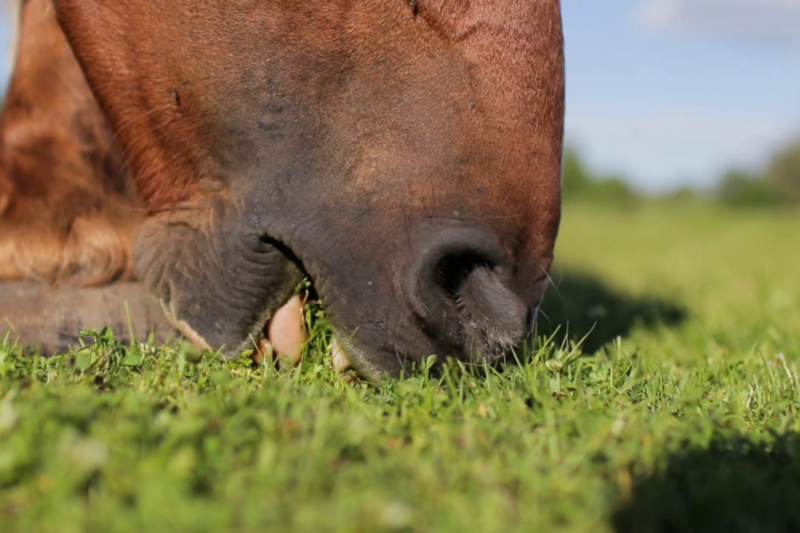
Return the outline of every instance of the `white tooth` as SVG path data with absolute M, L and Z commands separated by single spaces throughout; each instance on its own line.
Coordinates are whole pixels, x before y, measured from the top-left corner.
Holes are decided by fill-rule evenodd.
M 331 344 L 333 364 L 334 371 L 340 373 L 345 371 L 351 367 L 351 362 L 342 347 L 338 339 L 334 337 Z
M 177 325 L 178 330 L 191 342 L 198 348 L 204 350 L 211 350 L 210 346 L 189 324 L 182 320 L 178 320 Z
M 165 302 L 163 299 L 159 299 L 158 302 L 168 322 L 199 349 L 204 350 L 210 350 L 209 344 L 187 323 L 184 320 L 178 319 L 173 304 Z
M 280 362 L 283 358 L 290 366 L 296 366 L 300 364 L 304 345 L 307 339 L 304 323 L 303 302 L 299 296 L 294 296 L 287 303 L 277 310 L 271 318 L 267 328 L 267 335 L 274 349 L 274 353 L 278 356 Z
M 258 364 L 261 364 L 265 359 L 268 361 L 272 361 L 274 356 L 274 349 L 272 343 L 268 339 L 262 338 L 258 343 L 256 352 L 250 357 Z
M 158 299 L 158 302 L 168 322 L 174 327 L 178 330 L 177 319 L 174 312 L 172 308 L 166 301 L 162 299 Z

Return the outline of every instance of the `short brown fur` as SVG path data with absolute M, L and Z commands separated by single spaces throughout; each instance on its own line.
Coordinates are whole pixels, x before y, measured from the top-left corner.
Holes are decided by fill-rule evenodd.
M 21 33 L 15 70 L 8 92 L 0 126 L 0 280 L 36 279 L 50 284 L 97 285 L 132 277 L 132 241 L 141 218 L 132 186 L 117 146 L 55 17 L 55 12 L 49 0 L 30 0 L 24 4 L 21 15 Z
M 132 241 L 136 234 L 135 269 L 144 285 L 178 321 L 183 321 L 213 348 L 236 352 L 261 330 L 271 313 L 285 302 L 303 270 L 311 276 L 332 323 L 361 373 L 398 375 L 411 362 L 432 353 L 455 354 L 467 359 L 486 348 L 498 361 L 521 340 L 546 288 L 560 216 L 560 174 L 564 111 L 563 48 L 559 0 L 106 0 L 28 0 L 23 10 L 19 58 L 0 128 L 0 279 L 36 278 L 51 283 L 100 284 L 132 275 Z M 460 256 L 445 280 L 433 270 Z

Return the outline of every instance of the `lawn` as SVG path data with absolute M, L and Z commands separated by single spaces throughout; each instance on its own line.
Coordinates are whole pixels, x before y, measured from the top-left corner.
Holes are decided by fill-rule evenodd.
M 565 210 L 553 279 L 537 337 L 521 355 L 524 364 L 481 378 L 453 366 L 439 379 L 422 372 L 405 381 L 388 383 L 381 389 L 341 381 L 329 370 L 324 317 L 312 308 L 316 323 L 307 359 L 297 371 L 280 371 L 198 354 L 184 346 L 159 348 L 122 346 L 106 331 L 90 347 L 50 360 L 23 356 L 13 343 L 0 344 L 0 531 L 7 532 L 380 531 L 778 532 L 800 530 L 800 383 L 800 215 L 726 211 L 711 207 L 650 205 L 625 211 L 571 204 Z

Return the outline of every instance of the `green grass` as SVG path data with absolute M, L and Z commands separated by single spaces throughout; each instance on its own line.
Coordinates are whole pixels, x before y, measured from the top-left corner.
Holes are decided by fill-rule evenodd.
M 625 213 L 572 204 L 565 211 L 553 277 L 559 291 L 549 291 L 538 339 L 525 355 L 525 364 L 479 379 L 454 366 L 439 380 L 422 373 L 379 390 L 365 384 L 347 385 L 330 372 L 323 321 L 319 321 L 304 365 L 295 372 L 253 367 L 208 354 L 201 358 L 184 347 L 123 347 L 105 332 L 95 344 L 57 359 L 25 358 L 11 342 L 0 344 L 0 532 L 323 531 L 584 531 L 589 532 L 800 531 L 800 436 L 798 367 L 800 344 L 800 217 L 783 214 L 726 212 L 712 208 L 648 206 Z M 590 331 L 582 351 L 573 345 Z

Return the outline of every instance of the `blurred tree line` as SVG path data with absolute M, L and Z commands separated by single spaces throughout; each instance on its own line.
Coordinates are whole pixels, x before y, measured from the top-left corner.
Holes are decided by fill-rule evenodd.
M 562 195 L 564 202 L 579 201 L 587 201 L 613 205 L 619 207 L 628 207 L 636 205 L 640 201 L 640 196 L 622 177 L 614 175 L 602 175 L 594 173 L 587 165 L 576 148 L 567 146 L 564 151 L 562 171 Z
M 761 171 L 753 172 L 737 169 L 731 169 L 723 175 L 716 192 L 716 197 L 725 204 L 738 207 L 761 207 L 796 206 L 800 205 L 800 138 L 775 153 Z
M 684 186 L 660 198 L 662 200 L 675 202 L 714 201 L 736 208 L 753 208 L 800 207 L 800 137 L 773 154 L 763 167 L 756 171 L 737 168 L 730 169 L 721 176 L 714 190 L 704 191 Z M 635 190 L 620 176 L 597 174 L 590 169 L 576 147 L 565 147 L 563 163 L 563 202 L 584 201 L 618 207 L 630 207 L 638 205 L 646 196 Z

